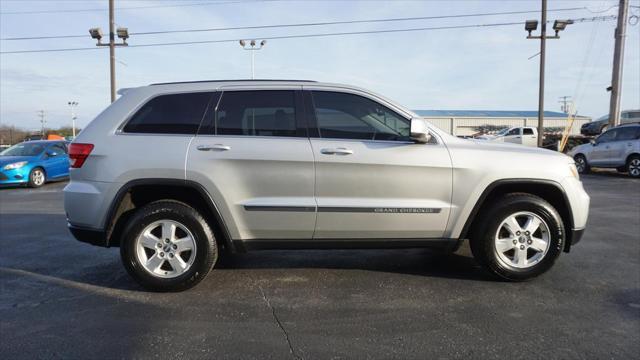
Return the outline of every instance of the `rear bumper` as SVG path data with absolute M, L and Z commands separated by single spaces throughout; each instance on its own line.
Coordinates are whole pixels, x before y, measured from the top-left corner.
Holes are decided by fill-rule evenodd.
M 101 230 L 92 229 L 80 227 L 69 224 L 68 223 L 68 227 L 73 236 L 79 241 L 102 247 L 109 247 L 107 238 L 105 232 Z

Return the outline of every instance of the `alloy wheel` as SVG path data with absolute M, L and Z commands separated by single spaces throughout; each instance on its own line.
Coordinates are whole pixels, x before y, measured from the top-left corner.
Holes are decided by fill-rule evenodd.
M 32 181 L 34 185 L 39 186 L 43 185 L 45 181 L 45 177 L 44 172 L 40 169 L 34 169 L 31 176 L 32 177 Z
M 636 177 L 640 176 L 640 158 L 633 158 L 629 163 L 628 170 L 629 174 L 634 177 Z
M 549 227 L 543 219 L 535 213 L 529 212 L 517 212 L 506 217 L 500 224 L 496 233 L 494 243 L 499 262 L 506 266 L 521 269 L 527 269 L 537 264 L 544 258 L 548 251 L 550 246 L 550 234 Z
M 194 262 L 196 257 L 196 243 L 193 235 L 186 226 L 178 222 L 171 220 L 160 220 L 152 223 L 143 230 L 136 240 L 136 255 L 139 262 L 145 270 L 155 276 L 163 278 L 174 278 L 184 273 L 190 269 Z

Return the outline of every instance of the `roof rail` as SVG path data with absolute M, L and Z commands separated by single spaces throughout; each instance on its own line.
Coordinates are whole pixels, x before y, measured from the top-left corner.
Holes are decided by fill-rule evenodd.
M 188 81 L 172 82 L 156 83 L 150 84 L 150 86 L 161 85 L 184 84 L 200 83 L 215 82 L 317 82 L 312 80 L 302 80 L 280 79 L 239 79 L 233 80 L 210 80 Z

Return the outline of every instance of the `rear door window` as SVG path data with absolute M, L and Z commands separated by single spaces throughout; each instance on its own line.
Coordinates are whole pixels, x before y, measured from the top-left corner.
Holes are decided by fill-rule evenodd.
M 621 127 L 617 129 L 618 134 L 617 135 L 616 139 L 617 141 L 621 141 L 632 140 L 637 139 L 640 134 L 640 127 L 634 127 L 636 126 L 632 127 Z
M 287 137 L 306 136 L 306 132 L 299 128 L 297 120 L 296 103 L 296 95 L 294 90 L 254 90 L 250 91 L 224 91 L 216 110 L 213 129 L 209 129 L 208 133 L 215 135 L 267 136 Z
M 158 96 L 150 100 L 137 111 L 123 128 L 123 132 L 130 133 L 186 134 L 196 134 L 206 111 L 208 105 L 213 93 L 209 92 L 198 92 L 196 93 L 190 93 L 163 95 Z

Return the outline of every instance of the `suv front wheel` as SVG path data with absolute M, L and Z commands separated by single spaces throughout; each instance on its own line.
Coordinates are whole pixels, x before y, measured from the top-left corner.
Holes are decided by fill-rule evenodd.
M 137 282 L 147 289 L 155 291 L 181 291 L 192 287 L 205 278 L 216 262 L 218 253 L 215 238 L 210 227 L 204 218 L 194 209 L 180 202 L 167 200 L 151 203 L 137 210 L 128 223 L 123 236 L 120 247 L 122 260 L 127 271 Z
M 470 243 L 474 258 L 492 273 L 503 279 L 513 281 L 523 281 L 537 276 L 549 270 L 563 249 L 565 237 L 563 223 L 559 214 L 548 202 L 537 196 L 521 193 L 513 193 L 497 199 L 483 214 L 479 219 L 473 231 Z

